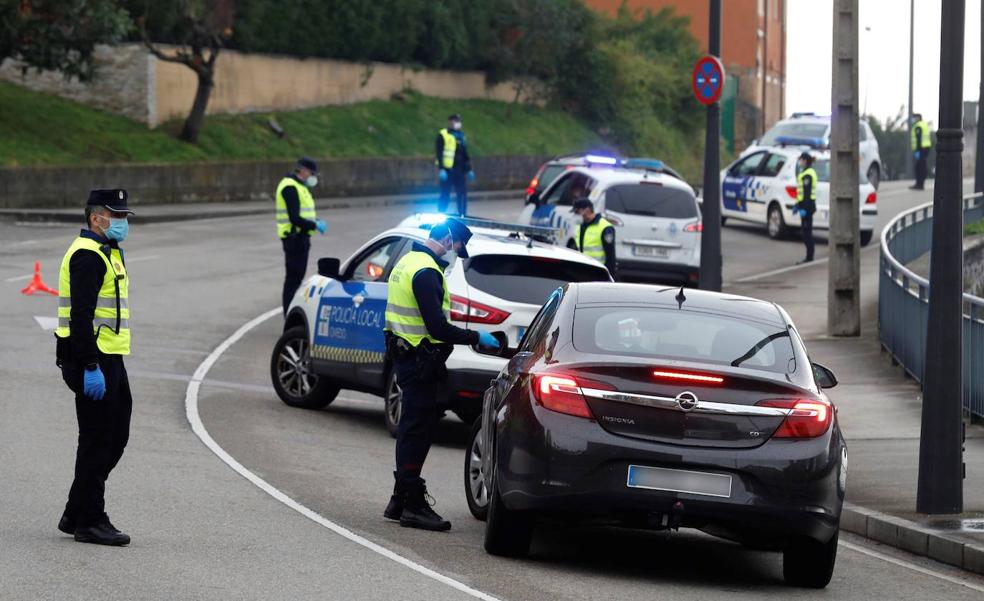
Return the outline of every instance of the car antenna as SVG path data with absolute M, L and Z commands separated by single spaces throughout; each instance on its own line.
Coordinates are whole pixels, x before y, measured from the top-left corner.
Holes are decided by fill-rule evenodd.
M 687 300 L 684 291 L 684 287 L 682 284 L 678 293 L 675 297 L 675 299 L 678 303 L 678 308 L 682 309 L 683 303 Z

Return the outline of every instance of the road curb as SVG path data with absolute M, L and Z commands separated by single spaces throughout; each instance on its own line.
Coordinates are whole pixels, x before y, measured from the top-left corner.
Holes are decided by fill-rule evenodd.
M 229 203 L 235 206 L 210 205 L 206 208 L 192 203 L 177 205 L 158 205 L 134 206 L 137 213 L 129 219 L 133 223 L 162 223 L 194 220 L 237 217 L 267 214 L 273 214 L 272 201 L 245 203 Z M 366 197 L 341 197 L 316 199 L 316 205 L 319 210 L 384 207 L 436 202 L 436 196 L 432 194 L 415 195 Z M 77 209 L 0 209 L 0 220 L 26 222 L 77 223 L 83 220 L 81 207 Z M 523 198 L 524 190 L 505 190 L 501 191 L 473 192 L 469 194 L 469 202 L 476 202 Z M 164 213 L 154 214 L 154 208 L 167 208 Z M 179 206 L 183 210 L 175 210 L 170 208 Z
M 947 536 L 908 520 L 845 502 L 842 510 L 840 527 L 846 531 L 916 555 L 922 556 L 978 574 L 984 575 L 984 547 Z

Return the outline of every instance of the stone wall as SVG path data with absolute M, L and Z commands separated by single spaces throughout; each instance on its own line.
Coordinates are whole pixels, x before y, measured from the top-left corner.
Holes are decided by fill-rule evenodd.
M 240 162 L 207 162 L 182 164 L 111 165 L 88 167 L 0 167 L 0 208 L 55 208 L 81 206 L 90 188 L 126 188 L 134 205 L 164 203 L 239 201 L 271 199 L 277 183 L 292 166 L 291 161 L 274 162 L 244 161 Z M 437 190 L 435 169 L 431 158 L 400 158 L 396 159 L 334 159 L 318 160 L 321 171 L 316 195 L 324 197 L 359 196 L 432 192 Z M 524 188 L 535 171 L 548 158 L 537 156 L 493 156 L 477 158 L 473 162 L 478 177 L 472 188 L 476 190 L 508 190 Z
M 300 109 L 328 105 L 341 105 L 376 99 L 388 100 L 395 93 L 408 89 L 439 98 L 514 101 L 517 87 L 512 83 L 486 84 L 484 73 L 410 69 L 387 63 L 358 63 L 321 59 L 301 59 L 282 56 L 247 54 L 226 50 L 217 59 L 215 84 L 208 107 L 209 114 Z M 112 47 L 98 46 L 95 53 L 96 75 L 92 82 L 84 84 L 53 72 L 25 71 L 21 64 L 8 59 L 0 67 L 0 79 L 60 96 L 137 120 L 154 127 L 167 120 L 185 117 L 192 104 L 197 84 L 195 73 L 183 65 L 158 60 L 137 43 Z M 536 99 L 535 90 L 523 100 Z

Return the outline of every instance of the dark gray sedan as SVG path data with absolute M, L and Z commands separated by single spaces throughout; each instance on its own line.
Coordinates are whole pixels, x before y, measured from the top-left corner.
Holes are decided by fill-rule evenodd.
M 837 384 L 831 371 L 812 362 L 788 314 L 779 305 L 745 297 L 677 288 L 604 283 L 571 284 L 554 292 L 541 309 L 509 362 L 485 394 L 482 419 L 475 426 L 465 463 L 465 488 L 471 510 L 486 523 L 485 549 L 494 555 L 526 555 L 537 520 L 547 518 L 651 529 L 694 528 L 754 547 L 783 551 L 784 580 L 793 585 L 823 588 L 830 580 L 835 562 L 848 456 L 835 411 L 823 390 Z

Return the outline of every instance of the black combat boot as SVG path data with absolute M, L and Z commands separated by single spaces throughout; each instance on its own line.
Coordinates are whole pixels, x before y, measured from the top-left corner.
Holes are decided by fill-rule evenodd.
M 402 514 L 400 518 L 400 526 L 436 531 L 445 531 L 450 530 L 451 524 L 432 509 L 433 500 L 427 492 L 425 486 L 421 483 L 406 492 Z
M 394 485 L 393 493 L 384 511 L 384 517 L 391 520 L 400 520 L 404 509 L 405 495 L 402 491 L 398 481 Z M 394 471 L 394 478 L 396 478 L 396 472 Z
M 75 541 L 113 546 L 122 546 L 130 544 L 130 537 L 118 530 L 107 522 L 88 527 L 77 527 L 74 533 Z

